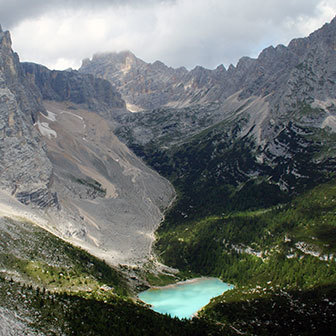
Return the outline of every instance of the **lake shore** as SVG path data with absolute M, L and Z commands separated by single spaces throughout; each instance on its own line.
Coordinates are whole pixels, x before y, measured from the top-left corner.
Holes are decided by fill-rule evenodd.
M 170 288 L 177 286 L 184 285 L 190 283 L 195 283 L 203 281 L 201 280 L 205 280 L 218 279 L 214 277 L 197 277 L 199 278 L 194 278 L 185 280 L 181 280 L 175 283 L 166 285 L 164 286 L 152 286 L 148 289 L 154 289 L 152 290 L 160 289 L 158 290 Z

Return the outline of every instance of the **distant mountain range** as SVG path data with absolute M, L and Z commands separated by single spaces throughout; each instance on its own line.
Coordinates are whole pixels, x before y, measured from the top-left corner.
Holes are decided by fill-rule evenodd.
M 335 79 L 333 71 L 335 32 L 335 18 L 332 21 L 313 33 L 309 37 L 292 40 L 288 46 L 279 45 L 275 48 L 271 46 L 262 51 L 257 59 L 242 56 L 236 67 L 232 65 L 226 70 L 222 64 L 214 70 L 209 70 L 199 66 L 190 71 L 182 67 L 176 69 L 168 67 L 159 61 L 150 64 L 141 60 L 129 51 L 117 53 L 95 54 L 92 59 L 84 59 L 79 72 L 88 73 L 109 80 L 122 95 L 123 99 L 135 110 L 148 110 L 163 107 L 182 107 L 210 102 L 223 102 L 230 96 L 240 90 L 240 98 L 255 96 L 265 97 L 276 91 L 284 91 L 289 83 L 293 82 L 298 75 L 297 67 L 312 67 L 313 72 L 311 75 L 318 78 L 323 77 L 325 82 L 319 84 L 312 93 L 322 100 L 329 96 L 334 97 L 333 83 Z M 308 92 L 299 92 L 307 98 Z M 319 63 L 322 58 L 324 62 Z M 323 73 L 321 67 L 325 68 Z M 287 90 L 295 89 L 290 87 Z M 277 97 L 272 97 L 273 101 Z

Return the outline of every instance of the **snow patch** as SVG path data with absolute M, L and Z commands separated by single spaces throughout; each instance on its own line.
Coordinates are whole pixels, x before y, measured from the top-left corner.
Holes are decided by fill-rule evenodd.
M 37 121 L 39 122 L 35 123 L 37 124 L 38 129 L 42 136 L 47 136 L 50 140 L 52 136 L 56 138 L 57 138 L 57 134 L 56 131 L 55 131 L 50 128 L 48 123 L 44 122 Z
M 53 122 L 57 121 L 56 120 L 56 114 L 48 110 L 47 111 L 48 115 L 47 116 L 43 114 L 44 117 L 49 120 Z

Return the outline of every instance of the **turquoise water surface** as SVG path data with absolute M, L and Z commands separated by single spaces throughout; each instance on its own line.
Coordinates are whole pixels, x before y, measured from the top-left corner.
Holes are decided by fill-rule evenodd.
M 153 310 L 160 313 L 166 313 L 179 318 L 190 318 L 202 307 L 209 303 L 210 299 L 221 294 L 226 291 L 233 288 L 233 286 L 225 283 L 216 278 L 199 278 L 163 287 L 153 288 L 140 293 L 139 298 L 146 303 L 152 305 Z

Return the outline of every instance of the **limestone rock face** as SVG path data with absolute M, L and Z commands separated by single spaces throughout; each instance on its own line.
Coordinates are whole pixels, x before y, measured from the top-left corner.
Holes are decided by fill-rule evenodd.
M 2 189 L 8 191 L 27 204 L 32 203 L 38 204 L 42 207 L 57 203 L 57 198 L 54 194 L 50 193 L 48 188 L 51 182 L 52 172 L 52 166 L 46 154 L 44 145 L 33 125 L 36 120 L 39 113 L 46 111 L 41 103 L 41 96 L 37 89 L 29 84 L 25 77 L 17 55 L 11 50 L 11 41 L 9 32 L 0 31 L 0 159 L 0 184 Z
M 76 104 L 83 104 L 89 109 L 99 113 L 108 115 L 113 110 L 115 114 L 120 113 L 125 109 L 125 104 L 120 95 L 108 81 L 97 78 L 92 75 L 85 74 L 81 74 L 76 71 L 52 71 L 41 65 L 30 63 L 21 63 L 25 74 L 32 84 L 37 86 L 44 100 L 65 101 L 70 101 Z
M 198 66 L 189 72 L 185 69 L 172 69 L 159 62 L 148 64 L 138 59 L 130 53 L 95 55 L 92 60 L 86 60 L 81 67 L 80 72 L 88 72 L 110 80 L 120 91 L 126 101 L 143 109 L 156 107 L 144 114 L 136 114 L 130 118 L 124 118 L 120 123 L 125 127 L 129 126 L 129 131 L 138 134 L 140 143 L 154 139 L 149 120 L 147 129 L 144 120 L 148 119 L 150 113 L 158 115 L 152 118 L 156 128 L 155 135 L 159 133 L 160 125 L 154 121 L 160 117 L 164 136 L 181 131 L 184 135 L 186 130 L 190 132 L 228 118 L 242 118 L 242 113 L 234 113 L 238 108 L 251 121 L 246 125 L 253 128 L 259 144 L 277 135 L 276 129 L 283 129 L 285 123 L 289 121 L 295 116 L 295 120 L 304 125 L 313 125 L 323 127 L 327 124 L 332 125 L 335 94 L 335 70 L 336 18 L 307 37 L 293 40 L 287 47 L 280 45 L 276 47 L 271 46 L 262 51 L 257 59 L 242 56 L 236 67 L 231 65 L 227 71 L 222 65 L 211 71 Z M 318 106 L 325 111 L 318 116 L 314 114 L 301 114 L 302 107 L 305 103 L 314 108 Z M 246 106 L 257 106 L 249 103 L 263 99 L 268 108 L 262 113 Z M 209 111 L 209 117 L 207 121 L 200 117 L 201 106 Z M 177 115 L 188 113 L 189 118 L 182 118 Z M 174 113 L 170 111 L 177 106 L 181 108 Z M 123 137 L 128 136 L 123 129 Z M 142 119 L 139 123 L 134 119 Z M 143 88 L 151 88 L 147 91 Z M 329 109 L 325 109 L 328 104 Z
M 91 61 L 87 59 L 83 61 L 83 64 L 79 71 L 82 73 L 90 73 L 98 77 L 109 80 L 117 89 L 121 93 L 123 98 L 126 102 L 130 111 L 138 111 L 154 109 L 162 106 L 179 107 L 189 105 L 195 97 L 202 94 L 200 91 L 204 85 L 204 81 L 209 83 L 209 78 L 201 74 L 195 69 L 196 75 L 191 74 L 184 67 L 176 69 L 168 67 L 161 62 L 157 61 L 152 64 L 149 64 L 141 60 L 129 51 L 125 52 L 94 55 Z

